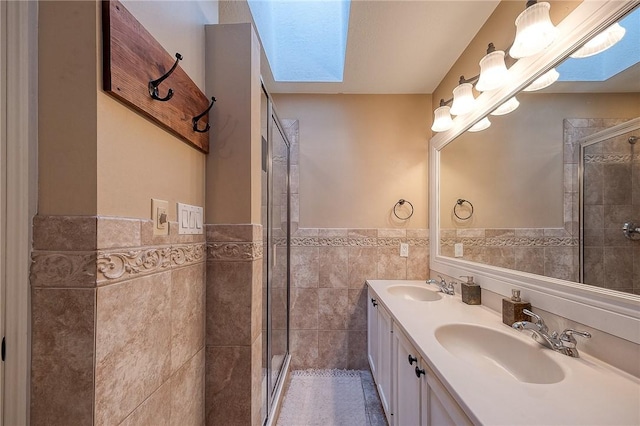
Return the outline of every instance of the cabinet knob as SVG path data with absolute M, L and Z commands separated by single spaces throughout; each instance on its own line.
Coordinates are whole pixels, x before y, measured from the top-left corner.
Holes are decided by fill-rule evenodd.
M 426 373 L 424 369 L 420 369 L 417 365 L 415 368 L 415 373 L 418 378 L 422 377 L 421 376 L 421 375 L 425 375 Z
M 417 357 L 413 357 L 410 353 L 408 356 L 408 361 L 410 365 L 413 365 L 414 362 L 417 362 Z
M 371 297 L 371 302 L 374 307 L 376 307 L 378 304 L 376 299 L 372 298 Z

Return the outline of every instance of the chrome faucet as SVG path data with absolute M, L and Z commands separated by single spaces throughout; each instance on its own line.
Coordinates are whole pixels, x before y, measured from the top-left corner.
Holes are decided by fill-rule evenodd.
M 558 336 L 558 332 L 553 332 L 549 334 L 548 328 L 543 319 L 538 315 L 524 308 L 523 313 L 530 316 L 535 322 L 524 321 L 516 322 L 511 326 L 519 331 L 528 330 L 532 331 L 531 337 L 540 344 L 550 349 L 568 356 L 578 358 L 579 354 L 576 348 L 577 342 L 573 336 L 578 335 L 585 338 L 590 338 L 591 334 L 588 332 L 579 331 L 572 329 L 566 329 Z
M 454 295 L 455 293 L 453 282 L 447 283 L 445 279 L 442 276 L 438 275 L 439 281 L 435 279 L 429 279 L 425 282 L 428 284 L 435 284 L 439 286 L 439 291 L 449 295 Z

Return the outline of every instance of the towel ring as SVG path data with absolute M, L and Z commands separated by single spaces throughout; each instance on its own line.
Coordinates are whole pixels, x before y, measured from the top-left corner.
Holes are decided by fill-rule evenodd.
M 401 199 L 394 205 L 393 212 L 394 214 L 398 219 L 403 220 L 407 220 L 412 216 L 414 212 L 414 208 L 412 204 L 407 200 Z M 401 217 L 398 215 L 396 210 L 398 206 L 402 206 L 406 203 L 409 204 L 410 208 L 411 206 L 411 211 L 409 215 L 405 217 Z
M 474 210 L 474 208 L 472 204 L 467 200 L 462 199 L 458 199 L 455 204 L 453 210 L 454 214 L 458 219 L 463 220 L 467 220 L 471 218 L 473 214 Z M 471 209 L 471 210 L 467 217 L 463 217 L 459 216 L 456 210 L 457 206 L 462 206 L 463 203 L 468 203 Z

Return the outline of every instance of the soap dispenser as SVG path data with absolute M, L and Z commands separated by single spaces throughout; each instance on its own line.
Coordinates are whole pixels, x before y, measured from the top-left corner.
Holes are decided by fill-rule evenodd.
M 522 301 L 520 297 L 520 290 L 512 289 L 512 296 L 510 299 L 504 298 L 502 301 L 502 320 L 505 325 L 512 326 L 516 322 L 530 320 L 530 317 L 523 312 L 526 309 L 531 311 L 531 303 Z
M 478 284 L 474 282 L 474 276 L 462 276 L 459 278 L 466 278 L 467 281 L 461 283 L 461 292 L 462 302 L 463 302 L 469 305 L 481 305 L 481 288 Z

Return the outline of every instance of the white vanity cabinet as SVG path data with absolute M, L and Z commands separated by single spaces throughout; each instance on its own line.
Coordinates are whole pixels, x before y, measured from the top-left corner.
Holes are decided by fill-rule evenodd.
M 377 305 L 378 303 L 374 295 L 369 290 L 368 295 L 367 315 L 368 321 L 367 335 L 368 355 L 368 359 L 371 371 L 374 378 L 377 376 L 378 354 L 378 316 Z
M 420 381 L 421 393 L 421 423 L 415 423 L 424 426 L 449 425 L 463 426 L 473 424 L 450 394 L 427 366 L 423 364 L 424 373 L 421 377 Z
M 392 339 L 393 327 L 392 318 L 389 312 L 381 305 L 377 302 L 375 294 L 369 293 L 368 324 L 368 357 L 372 372 L 388 423 L 393 425 L 392 418 L 392 406 L 391 402 L 392 390 Z
M 421 369 L 420 363 L 421 361 L 419 354 L 401 330 L 397 328 L 393 332 L 394 360 L 394 364 L 395 390 L 393 398 L 394 416 L 394 426 L 407 425 L 420 425 L 420 416 L 421 400 L 420 396 L 421 388 L 421 381 L 416 372 L 416 368 Z
M 409 426 L 420 425 L 424 426 L 449 425 L 468 425 L 472 424 L 457 403 L 440 382 L 399 327 L 395 327 L 393 335 L 394 349 L 394 379 L 395 377 L 393 400 L 394 413 L 392 426 Z
M 395 324 L 390 312 L 380 303 L 375 293 L 368 291 L 368 359 L 381 401 L 390 426 L 409 426 L 466 425 L 471 423 L 458 404 L 434 375 L 429 367 L 401 328 Z

